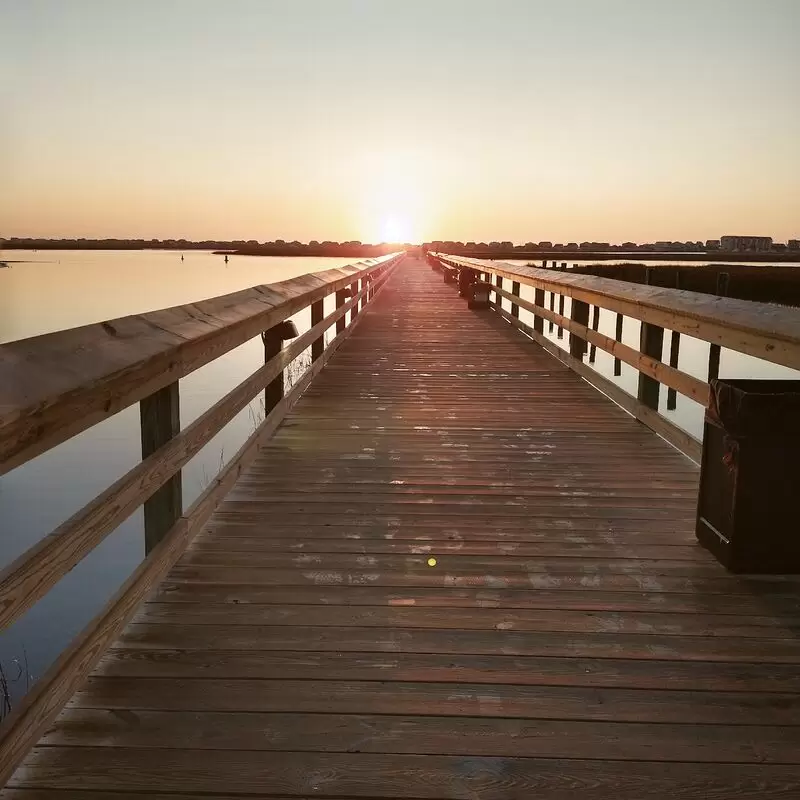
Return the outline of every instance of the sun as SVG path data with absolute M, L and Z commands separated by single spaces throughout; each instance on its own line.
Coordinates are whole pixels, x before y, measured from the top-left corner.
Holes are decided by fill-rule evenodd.
M 385 216 L 381 222 L 380 229 L 380 237 L 382 241 L 392 243 L 401 243 L 411 241 L 411 227 L 408 219 L 398 214 L 390 214 Z

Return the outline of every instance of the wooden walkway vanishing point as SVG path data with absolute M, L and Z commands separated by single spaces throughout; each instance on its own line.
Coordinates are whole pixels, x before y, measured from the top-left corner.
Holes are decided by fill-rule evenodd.
M 455 290 L 420 260 L 407 257 L 200 534 L 16 773 L 2 796 L 6 800 L 199 800 L 203 798 L 375 798 L 497 800 L 800 798 L 800 597 L 796 578 L 749 578 L 730 574 L 696 544 L 694 532 L 698 471 L 695 465 L 494 313 L 468 311 Z

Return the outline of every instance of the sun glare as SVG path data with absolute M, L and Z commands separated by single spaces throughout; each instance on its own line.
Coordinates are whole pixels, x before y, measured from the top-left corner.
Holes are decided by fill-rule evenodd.
M 380 237 L 383 242 L 400 243 L 411 241 L 411 229 L 408 219 L 396 214 L 392 214 L 385 217 L 381 223 Z

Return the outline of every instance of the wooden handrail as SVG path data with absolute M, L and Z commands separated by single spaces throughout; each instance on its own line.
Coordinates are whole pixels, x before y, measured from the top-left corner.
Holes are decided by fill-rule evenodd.
M 138 464 L 88 504 L 0 571 L 0 629 L 7 627 L 40 598 L 186 463 L 231 420 L 277 375 L 360 300 L 369 290 L 365 287 L 354 297 L 322 320 L 248 377 L 162 447 Z
M 707 407 L 710 396 L 710 384 L 678 369 L 679 340 L 682 332 L 711 343 L 712 351 L 721 346 L 800 370 L 800 316 L 796 309 L 637 284 L 606 278 L 433 253 L 431 265 L 449 271 L 466 269 L 476 275 L 496 275 L 496 282 L 487 284 L 498 300 L 490 305 L 503 317 L 669 442 L 699 463 L 702 443 L 659 413 L 659 384 L 668 387 L 667 409 L 675 409 L 674 393 L 680 393 Z M 583 362 L 587 343 L 614 356 L 616 376 L 623 361 L 639 371 L 638 395 L 631 395 Z M 639 350 L 621 342 L 623 316 L 642 320 Z M 616 338 L 598 332 L 599 307 L 617 312 Z M 559 339 L 564 329 L 570 333 L 569 353 L 544 336 L 544 319 L 549 321 L 551 333 L 557 324 Z M 668 364 L 662 361 L 664 327 L 673 330 Z M 519 297 L 520 284 L 534 287 L 534 302 Z M 519 320 L 520 307 L 534 315 L 533 327 Z M 564 315 L 564 296 L 572 297 L 571 316 Z M 512 281 L 511 293 L 502 287 L 505 277 Z M 511 303 L 510 313 L 501 307 L 503 297 Z M 551 292 L 549 309 L 545 305 L 545 291 Z M 559 311 L 555 312 L 554 297 L 559 294 Z M 588 312 L 593 305 L 595 309 L 591 326 Z M 594 352 L 589 349 L 589 362 L 594 362 Z
M 480 272 L 488 271 L 526 285 L 560 294 L 665 328 L 687 334 L 705 341 L 795 369 L 800 369 L 800 315 L 796 309 L 772 304 L 740 300 L 680 290 L 649 286 L 606 278 L 513 265 L 505 263 L 435 254 L 437 258 L 453 266 L 470 268 Z
M 1 475 L 179 379 L 252 338 L 314 302 L 361 279 L 396 259 L 397 255 L 307 275 L 193 303 L 16 341 L 0 346 L 0 471 Z
M 257 370 L 200 417 L 2 572 L 0 579 L 0 619 L 7 626 L 41 596 L 186 463 L 212 437 L 300 353 L 323 338 L 325 331 L 345 318 L 351 310 L 351 324 L 340 331 L 286 395 L 282 397 L 214 481 L 186 511 L 178 517 L 123 586 L 35 684 L 0 727 L 0 781 L 5 784 L 24 755 L 33 746 L 108 647 L 116 639 L 141 602 L 164 577 L 223 498 L 314 377 L 357 324 L 356 309 L 375 298 L 399 259 L 399 254 L 366 267 L 362 264 L 324 273 L 322 281 L 313 281 L 303 296 L 297 292 L 255 315 L 271 327 L 306 305 L 320 302 L 326 294 L 337 292 L 337 308 Z M 232 313 L 236 318 L 237 331 L 252 324 L 253 314 L 238 316 L 241 307 L 234 304 Z M 237 346 L 212 336 L 215 357 Z M 146 359 L 135 362 L 135 368 L 149 374 L 150 367 Z M 348 301 L 344 301 L 343 289 L 361 284 Z M 275 285 L 296 290 L 297 279 Z M 166 383 L 176 380 L 173 372 Z

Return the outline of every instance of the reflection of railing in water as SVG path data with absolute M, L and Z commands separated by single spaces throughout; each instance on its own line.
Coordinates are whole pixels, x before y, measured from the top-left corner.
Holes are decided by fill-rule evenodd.
M 3 724 L 0 748 L 0 772 L 4 781 L 68 699 L 152 588 L 160 581 L 300 395 L 352 329 L 359 311 L 373 298 L 399 260 L 399 255 L 265 285 L 196 303 L 14 342 L 0 347 L 0 475 L 7 472 L 139 401 L 141 410 L 143 459 L 140 464 L 0 572 L 0 623 L 6 629 L 143 504 L 145 509 L 145 532 L 148 555 L 102 611 L 55 662 Z M 178 380 L 261 333 L 265 344 L 265 364 L 183 430 L 180 430 Z M 180 469 L 262 390 L 266 417 L 189 509 L 182 510 Z M 310 368 L 284 393 L 284 370 L 310 347 Z M 312 327 L 284 348 L 283 341 L 296 335 L 287 324 L 288 318 L 310 305 Z M 336 310 L 324 317 L 323 300 L 335 292 Z M 325 346 L 325 332 L 334 325 L 337 335 Z
M 713 379 L 720 346 L 795 369 L 800 369 L 800 326 L 797 309 L 676 290 L 632 284 L 616 280 L 435 253 L 433 263 L 454 274 L 464 269 L 486 277 L 496 298 L 491 306 L 503 317 L 665 439 L 698 462 L 701 454 L 700 441 L 657 412 L 661 383 L 669 389 L 668 407 L 673 407 L 675 391 L 705 406 L 709 399 L 709 384 L 678 369 L 679 339 L 681 333 L 712 343 L 708 376 Z M 598 347 L 614 357 L 614 375 L 618 375 L 623 361 L 640 372 L 636 398 L 583 362 L 588 349 L 591 364 L 593 348 Z M 622 323 L 625 315 L 642 321 L 639 350 L 622 343 Z M 597 331 L 600 307 L 617 313 L 614 339 Z M 544 321 L 570 333 L 568 353 L 544 335 Z M 673 332 L 668 363 L 661 361 L 665 328 Z M 521 284 L 534 288 L 534 303 L 519 297 Z M 519 320 L 520 307 L 535 316 L 532 327 Z M 564 297 L 571 298 L 571 315 L 564 315 Z M 510 292 L 503 288 L 503 278 L 513 281 Z M 511 303 L 510 313 L 501 307 L 503 297 Z M 554 296 L 559 295 L 559 312 L 554 311 Z M 551 292 L 549 309 L 545 303 L 545 291 Z M 457 273 L 445 279 L 457 280 Z M 590 325 L 590 309 L 595 308 Z

